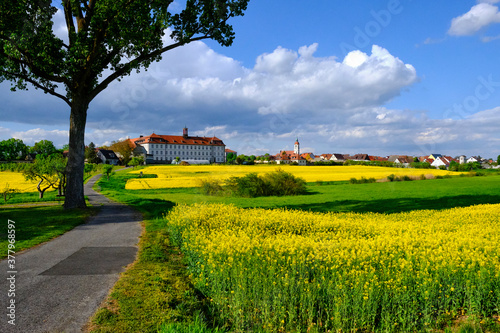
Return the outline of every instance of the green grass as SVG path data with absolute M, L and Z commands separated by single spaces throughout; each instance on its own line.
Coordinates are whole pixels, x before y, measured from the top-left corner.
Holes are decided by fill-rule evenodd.
M 8 232 L 8 219 L 15 221 L 15 253 L 20 251 L 50 240 L 72 229 L 76 226 L 85 222 L 88 217 L 96 212 L 96 208 L 66 210 L 59 206 L 52 206 L 21 208 L 0 208 L 0 258 L 5 258 L 7 255 L 7 250 L 8 242 L 7 238 Z
M 223 332 L 223 324 L 213 317 L 202 295 L 191 284 L 178 248 L 174 247 L 171 243 L 160 218 L 177 203 L 218 202 L 231 203 L 242 208 L 253 207 L 273 208 L 282 207 L 319 212 L 332 211 L 378 212 L 387 213 L 409 211 L 419 209 L 441 209 L 485 203 L 500 203 L 500 177 L 461 177 L 420 181 L 364 184 L 348 184 L 347 182 L 308 184 L 308 193 L 301 196 L 245 198 L 204 196 L 195 188 L 151 190 L 124 190 L 127 179 L 138 176 L 125 171 L 113 175 L 109 181 L 102 178 L 96 186 L 106 195 L 135 208 L 143 213 L 145 232 L 141 238 L 139 258 L 133 266 L 122 275 L 104 306 L 93 317 L 91 331 L 99 332 Z M 449 332 L 459 332 L 462 326 L 456 324 Z M 492 329 L 486 328 L 483 332 L 498 332 L 496 323 Z M 479 325 L 466 323 L 475 327 L 484 327 Z
M 154 203 L 147 212 L 150 217 L 160 216 L 169 207 L 163 207 L 164 204 L 175 203 L 221 202 L 233 204 L 239 207 L 248 208 L 254 207 L 271 208 L 285 207 L 295 209 L 322 212 L 332 211 L 337 212 L 353 211 L 358 212 L 370 212 L 389 213 L 425 209 L 443 209 L 489 203 L 500 203 L 500 176 L 480 177 L 462 177 L 404 182 L 394 182 L 363 184 L 350 184 L 343 182 L 331 183 L 327 185 L 308 184 L 308 191 L 306 195 L 276 197 L 243 198 L 237 197 L 221 197 L 201 195 L 199 188 L 192 188 L 148 190 L 124 190 L 127 179 L 138 176 L 124 172 L 116 175 L 108 182 L 101 181 L 102 193 L 138 208 Z
M 57 194 L 58 192 L 54 190 L 45 191 L 43 199 L 39 198 L 39 192 L 33 192 L 15 193 L 13 197 L 6 202 L 0 197 L 0 208 L 4 205 L 9 205 L 27 203 L 55 202 L 63 202 L 65 197 L 58 197 Z

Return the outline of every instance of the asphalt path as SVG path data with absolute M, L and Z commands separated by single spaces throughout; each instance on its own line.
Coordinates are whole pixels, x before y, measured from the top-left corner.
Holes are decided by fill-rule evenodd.
M 15 255 L 15 265 L 12 270 L 7 259 L 0 262 L 0 297 L 1 301 L 0 332 L 80 332 L 105 298 L 118 279 L 125 266 L 133 262 L 137 254 L 137 245 L 141 231 L 141 214 L 124 205 L 112 201 L 91 189 L 98 177 L 97 175 L 85 185 L 85 193 L 92 205 L 102 206 L 99 212 L 86 223 L 49 242 Z

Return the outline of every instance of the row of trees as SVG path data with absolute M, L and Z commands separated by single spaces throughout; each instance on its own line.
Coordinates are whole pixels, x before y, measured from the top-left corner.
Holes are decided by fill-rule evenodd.
M 6 140 L 0 141 L 0 160 L 4 161 L 23 160 L 30 154 L 39 155 L 43 155 L 48 156 L 54 153 L 58 152 L 62 152 L 62 150 L 58 150 L 54 145 L 52 141 L 46 140 L 42 140 L 36 143 L 31 147 L 27 145 L 20 139 L 11 138 Z

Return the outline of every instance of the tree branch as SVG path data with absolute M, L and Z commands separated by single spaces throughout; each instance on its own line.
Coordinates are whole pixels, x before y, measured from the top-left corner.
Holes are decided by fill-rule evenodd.
M 73 37 L 75 33 L 76 35 L 76 30 L 74 25 L 73 18 L 70 1 L 68 0 L 63 0 L 63 4 L 65 17 L 66 25 L 68 31 L 69 43 L 71 45 L 73 41 Z
M 70 106 L 71 106 L 71 101 L 65 96 L 58 93 L 51 89 L 46 87 L 42 84 L 31 78 L 27 75 L 20 74 L 18 73 L 14 73 L 2 70 L 0 70 L 0 74 L 2 74 L 15 77 L 19 79 L 21 79 L 30 83 L 36 87 L 42 90 L 46 93 L 50 94 L 57 97 L 61 99 L 65 102 Z
M 0 35 L 0 39 L 7 41 L 12 44 L 19 53 L 24 56 L 25 60 L 13 57 L 7 55 L 8 59 L 16 63 L 21 66 L 27 66 L 35 75 L 39 76 L 44 79 L 50 81 L 67 84 L 69 82 L 65 78 L 57 75 L 53 75 L 49 74 L 35 66 L 29 55 L 25 51 L 21 50 L 19 46 L 11 39 Z

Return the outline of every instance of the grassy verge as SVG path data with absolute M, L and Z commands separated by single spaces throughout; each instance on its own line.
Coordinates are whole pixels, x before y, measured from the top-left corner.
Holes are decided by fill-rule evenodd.
M 0 258 L 5 258 L 7 255 L 7 250 L 8 242 L 7 238 L 8 232 L 7 230 L 8 226 L 7 222 L 9 219 L 15 221 L 15 253 L 20 251 L 50 240 L 72 229 L 76 226 L 85 222 L 88 217 L 96 212 L 96 208 L 66 210 L 59 206 L 32 207 L 26 208 L 0 208 L 0 221 L 2 222 L 0 226 Z
M 119 172 L 108 181 L 101 179 L 98 184 L 102 193 L 137 209 L 143 213 L 145 221 L 145 232 L 140 242 L 140 253 L 138 261 L 124 274 L 115 286 L 105 305 L 92 318 L 91 332 L 218 332 L 223 331 L 211 314 L 202 295 L 193 287 L 178 249 L 171 244 L 160 217 L 177 203 L 218 202 L 231 203 L 242 208 L 253 207 L 273 208 L 282 207 L 322 212 L 331 211 L 380 212 L 384 213 L 401 212 L 419 209 L 442 209 L 484 203 L 500 203 L 500 194 L 498 190 L 500 183 L 500 177 L 485 177 L 440 179 L 414 182 L 380 183 L 352 185 L 345 182 L 330 184 L 308 184 L 308 195 L 288 197 L 236 198 L 230 197 L 222 198 L 202 195 L 197 188 L 182 189 L 142 190 L 126 191 L 125 186 L 126 180 L 139 175 L 126 172 Z M 464 321 L 458 324 L 450 322 L 454 327 L 445 328 L 445 332 L 460 332 L 489 331 L 474 321 Z
M 173 202 L 166 200 L 127 198 L 123 189 L 124 184 L 123 177 L 115 175 L 108 181 L 102 178 L 96 186 L 109 196 L 127 203 L 143 213 L 145 232 L 142 236 L 139 244 L 140 250 L 138 259 L 120 278 L 109 297 L 93 317 L 88 330 L 95 332 L 210 332 L 202 319 L 205 315 L 206 309 L 205 300 L 192 286 L 185 266 L 178 248 L 171 245 L 161 218 L 163 214 L 174 206 Z

